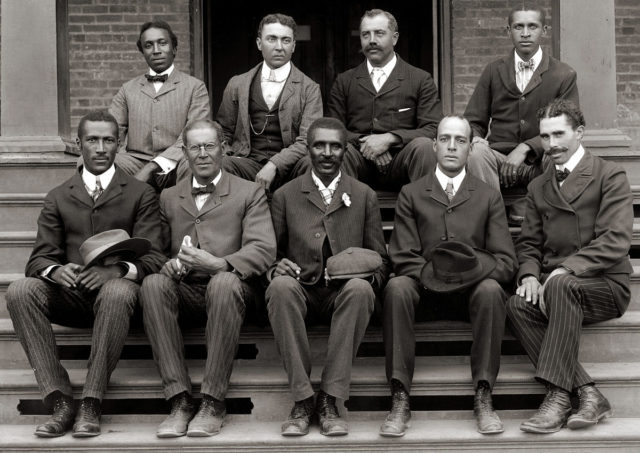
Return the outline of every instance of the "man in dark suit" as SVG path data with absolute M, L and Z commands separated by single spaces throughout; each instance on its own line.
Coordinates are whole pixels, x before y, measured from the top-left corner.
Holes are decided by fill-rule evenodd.
M 360 25 L 361 48 L 367 59 L 362 64 L 339 75 L 331 90 L 328 106 L 329 116 L 339 119 L 347 126 L 349 144 L 345 154 L 343 168 L 345 173 L 371 185 L 399 189 L 401 185 L 419 178 L 434 168 L 435 162 L 431 148 L 437 125 L 443 114 L 437 89 L 430 74 L 407 63 L 394 53 L 394 47 L 399 36 L 397 22 L 391 13 L 374 8 L 363 15 Z
M 84 164 L 80 172 L 47 194 L 38 222 L 38 232 L 34 248 L 25 270 L 26 277 L 11 284 L 6 295 L 7 305 L 17 335 L 28 357 L 46 402 L 54 405 L 53 417 L 37 428 L 35 434 L 40 437 L 57 437 L 69 430 L 74 419 L 72 390 L 68 375 L 58 359 L 51 322 L 74 326 L 93 326 L 92 345 L 81 403 L 73 430 L 74 438 L 100 435 L 100 403 L 106 389 L 109 378 L 117 363 L 129 329 L 129 319 L 136 305 L 140 280 L 146 275 L 157 271 L 163 263 L 160 245 L 162 241 L 156 194 L 151 187 L 126 174 L 114 164 L 118 143 L 118 124 L 108 112 L 95 111 L 82 118 L 79 125 L 77 142 L 82 154 Z M 128 235 L 149 239 L 155 248 L 141 257 L 108 265 L 84 266 L 81 246 L 85 240 L 99 233 L 115 229 L 124 230 Z
M 417 312 L 425 317 L 430 310 L 436 317 L 446 319 L 463 318 L 471 321 L 473 343 L 471 351 L 471 372 L 475 391 L 474 408 L 479 433 L 488 434 L 503 432 L 503 426 L 492 406 L 491 392 L 499 370 L 502 340 L 506 315 L 504 305 L 507 296 L 502 286 L 509 284 L 516 270 L 516 259 L 506 220 L 501 194 L 466 172 L 465 168 L 471 145 L 471 129 L 467 120 L 459 116 L 446 116 L 440 123 L 434 149 L 437 159 L 436 169 L 417 181 L 403 187 L 397 201 L 394 228 L 389 246 L 389 253 L 396 276 L 387 283 L 383 299 L 383 329 L 386 357 L 386 372 L 392 391 L 392 409 L 380 430 L 382 436 L 397 437 L 404 435 L 410 419 L 409 395 L 415 363 L 415 339 L 413 327 Z M 432 265 L 434 247 L 447 247 L 450 241 L 476 249 L 476 253 L 488 256 L 496 265 L 488 272 L 480 273 L 478 281 L 472 279 L 458 266 L 451 275 L 451 282 L 459 283 L 437 291 L 421 281 L 421 275 Z
M 170 260 L 165 263 L 160 273 L 148 276 L 143 282 L 140 294 L 144 324 L 163 383 L 165 395 L 171 404 L 171 413 L 157 429 L 157 437 L 211 436 L 219 433 L 226 414 L 225 399 L 243 320 L 255 305 L 255 280 L 268 269 L 275 259 L 276 245 L 271 218 L 263 188 L 259 184 L 241 179 L 222 170 L 222 130 L 219 124 L 209 120 L 198 120 L 187 125 L 183 134 L 184 152 L 193 176 L 162 192 L 160 200 L 160 214 L 164 234 L 170 237 Z M 186 326 L 205 325 L 207 356 L 201 388 L 202 401 L 196 415 L 184 353 L 184 348 L 179 322 Z
M 556 98 L 566 98 L 578 103 L 577 75 L 570 66 L 555 59 L 542 50 L 540 42 L 547 30 L 544 11 L 538 7 L 518 6 L 510 12 L 507 30 L 515 49 L 507 56 L 494 61 L 487 65 L 482 73 L 464 114 L 471 123 L 474 135 L 473 148 L 468 164 L 469 171 L 498 191 L 502 187 L 525 187 L 531 179 L 541 173 L 543 149 L 538 133 L 537 111 Z M 517 204 L 511 208 L 510 221 L 520 224 L 524 216 L 523 204 Z
M 507 311 L 517 336 L 536 368 L 536 379 L 547 386 L 547 394 L 537 413 L 521 425 L 523 432 L 548 433 L 558 431 L 566 423 L 571 430 L 593 425 L 611 413 L 610 404 L 596 388 L 592 379 L 578 361 L 581 326 L 621 316 L 625 312 L 630 300 L 629 275 L 632 270 L 628 255 L 632 237 L 633 215 L 632 195 L 624 169 L 591 154 L 581 146 L 585 124 L 583 114 L 573 102 L 565 100 L 555 100 L 539 112 L 540 135 L 546 154 L 554 164 L 529 185 L 526 200 L 526 216 L 516 246 L 520 268 L 517 277 L 518 291 L 508 300 Z M 570 392 L 578 393 L 579 410 L 571 416 Z
M 116 165 L 138 179 L 152 184 L 157 190 L 174 185 L 176 180 L 186 176 L 189 168 L 184 163 L 177 168 L 182 156 L 182 145 L 181 132 L 187 123 L 199 119 L 210 118 L 209 96 L 203 82 L 176 69 L 173 63 L 177 50 L 178 40 L 171 28 L 165 21 L 157 20 L 142 24 L 137 44 L 149 67 L 148 73 L 137 77 L 123 84 L 113 99 L 109 110 L 119 122 L 121 138 L 121 149 L 116 158 Z
M 332 118 L 321 118 L 312 123 L 308 131 L 309 151 L 312 169 L 276 191 L 272 203 L 272 213 L 278 248 L 277 261 L 268 274 L 270 284 L 266 292 L 267 307 L 277 346 L 282 356 L 290 387 L 295 403 L 289 417 L 282 425 L 282 434 L 286 436 L 307 435 L 311 418 L 316 411 L 320 419 L 321 433 L 330 436 L 346 435 L 349 427 L 340 416 L 335 404 L 336 398 L 348 399 L 352 363 L 374 308 L 375 290 L 381 288 L 387 276 L 387 259 L 377 198 L 373 190 L 340 171 L 347 133 L 342 123 Z M 324 277 L 324 270 L 328 259 L 351 246 L 373 250 L 382 257 L 382 264 L 369 279 L 355 278 L 328 281 Z M 311 358 L 305 323 L 308 314 L 316 321 L 329 319 L 331 324 L 325 365 L 314 411 L 314 391 L 310 382 Z
M 257 46 L 265 60 L 246 73 L 235 76 L 227 84 L 217 117 L 225 133 L 225 139 L 232 152 L 223 162 L 223 168 L 231 173 L 262 184 L 266 189 L 275 188 L 304 172 L 306 166 L 299 160 L 306 155 L 306 131 L 313 120 L 322 116 L 322 101 L 319 86 L 291 63 L 291 57 L 295 49 L 296 24 L 292 17 L 281 14 L 269 14 L 261 20 L 258 29 Z

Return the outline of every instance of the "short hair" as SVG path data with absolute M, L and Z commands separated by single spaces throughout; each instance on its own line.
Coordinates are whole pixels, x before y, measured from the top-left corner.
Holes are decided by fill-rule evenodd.
M 315 120 L 309 127 L 307 131 L 307 143 L 310 144 L 313 140 L 316 130 L 323 129 L 336 130 L 340 132 L 340 139 L 342 143 L 343 147 L 346 147 L 347 141 L 347 132 L 346 128 L 343 123 L 339 120 L 335 118 L 327 117 L 322 117 Z
M 257 36 L 260 37 L 264 26 L 273 23 L 279 23 L 284 26 L 291 28 L 293 32 L 293 37 L 295 41 L 297 30 L 297 25 L 294 19 L 290 16 L 284 14 L 278 13 L 272 13 L 274 14 L 269 14 L 263 17 L 259 24 L 257 32 Z
M 173 49 L 177 49 L 178 43 L 178 39 L 168 23 L 162 20 L 154 20 L 152 21 L 146 22 L 141 26 L 139 36 L 136 44 L 140 52 L 143 52 L 142 40 L 142 36 L 144 32 L 151 28 L 163 29 L 167 31 L 170 37 Z
M 473 130 L 469 121 L 467 118 L 460 114 L 452 113 L 454 114 L 449 114 L 444 116 L 438 124 L 438 126 L 436 130 L 436 138 L 437 136 L 437 130 L 438 130 L 441 123 L 446 119 L 455 118 L 461 120 L 467 124 L 469 129 L 469 141 L 471 142 L 473 138 Z
M 83 138 L 85 131 L 85 126 L 87 122 L 105 122 L 110 123 L 115 125 L 116 133 L 116 137 L 120 136 L 119 135 L 119 128 L 118 123 L 114 116 L 110 114 L 107 110 L 92 110 L 81 118 L 78 125 L 78 129 L 77 133 L 79 138 Z
M 513 22 L 513 19 L 516 12 L 525 11 L 532 11 L 537 12 L 540 18 L 540 21 L 543 27 L 546 25 L 546 19 L 544 10 L 540 7 L 531 5 L 525 5 L 523 1 L 520 6 L 516 6 L 511 9 L 508 18 L 508 24 L 510 27 Z
M 198 129 L 212 129 L 216 132 L 216 136 L 219 143 L 222 143 L 224 140 L 223 130 L 221 126 L 218 122 L 208 119 L 199 119 L 191 121 L 187 124 L 183 130 L 182 135 L 183 144 L 186 146 L 187 142 L 187 135 L 191 130 Z
M 366 18 L 372 18 L 379 15 L 384 15 L 388 20 L 388 25 L 390 30 L 395 33 L 399 31 L 397 22 L 395 18 L 391 13 L 381 9 L 373 9 L 365 11 L 361 18 L 360 23 L 361 28 L 362 21 Z
M 580 126 L 585 126 L 584 115 L 578 106 L 572 101 L 567 99 L 557 98 L 552 101 L 546 106 L 538 110 L 537 115 L 538 123 L 541 119 L 548 118 L 553 118 L 565 115 L 568 121 L 575 131 Z

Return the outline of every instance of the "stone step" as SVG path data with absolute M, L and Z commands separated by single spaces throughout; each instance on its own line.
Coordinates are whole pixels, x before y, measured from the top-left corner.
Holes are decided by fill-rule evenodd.
M 0 193 L 0 217 L 2 221 L 0 224 L 0 231 L 33 231 L 37 226 L 37 220 L 43 205 L 45 193 Z
M 50 159 L 45 156 L 25 159 L 20 157 L 12 159 L 3 157 L 0 161 L 0 194 L 23 193 L 45 193 L 57 186 L 73 175 L 76 167 L 77 157 L 69 155 L 61 159 L 57 158 Z

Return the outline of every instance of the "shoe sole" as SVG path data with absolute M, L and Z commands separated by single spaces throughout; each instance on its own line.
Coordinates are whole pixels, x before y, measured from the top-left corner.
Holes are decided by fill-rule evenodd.
M 307 435 L 309 433 L 308 429 L 307 431 L 295 432 L 281 432 L 281 435 L 285 437 L 299 437 Z
M 321 430 L 321 434 L 328 437 L 335 437 L 344 436 L 348 434 L 348 431 L 327 432 L 322 431 Z
M 477 430 L 480 434 L 487 435 L 499 434 L 504 432 L 504 428 L 497 430 Z
M 592 426 L 596 424 L 601 420 L 608 417 L 612 416 L 613 412 L 612 409 L 604 412 L 595 420 L 589 420 L 582 418 L 578 419 L 576 418 L 572 419 L 570 418 L 567 422 L 567 427 L 573 430 L 585 428 Z
M 33 433 L 38 437 L 43 438 L 52 438 L 61 437 L 65 435 L 66 433 L 66 431 L 62 433 L 57 433 L 37 432 L 37 431 Z
M 85 432 L 74 432 L 73 434 L 72 432 L 72 437 L 77 438 L 82 438 L 95 437 L 101 434 L 100 432 L 95 433 Z
M 216 435 L 220 433 L 220 431 L 216 431 L 210 432 L 202 430 L 188 430 L 186 434 L 187 437 L 211 437 Z
M 556 428 L 552 428 L 548 429 L 540 428 L 527 425 L 520 425 L 520 430 L 525 432 L 537 434 L 548 434 L 557 432 L 561 430 L 564 425 L 565 427 L 564 423 L 563 425 Z
M 186 436 L 187 431 L 179 433 L 180 432 L 157 432 L 156 435 L 159 438 L 174 438 Z
M 406 430 L 399 433 L 394 433 L 384 432 L 380 431 L 379 434 L 380 436 L 387 437 L 391 437 L 396 438 L 405 436 Z

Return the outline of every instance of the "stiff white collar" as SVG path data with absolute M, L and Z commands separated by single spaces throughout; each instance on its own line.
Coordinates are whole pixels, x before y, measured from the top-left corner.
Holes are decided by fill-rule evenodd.
M 206 184 L 202 185 L 197 181 L 195 177 L 193 177 L 192 180 L 192 187 L 197 188 L 202 187 L 206 187 Z M 217 175 L 211 182 L 215 185 L 217 185 L 220 180 L 222 175 L 222 171 L 220 170 Z
M 316 184 L 320 190 L 324 190 L 328 189 L 334 191 L 336 190 L 338 182 L 339 182 L 341 175 L 341 171 L 338 172 L 337 176 L 333 179 L 329 185 L 325 187 L 325 186 L 321 179 L 317 176 L 316 175 L 314 171 L 312 169 L 311 174 L 313 179 Z
M 261 70 L 261 76 L 263 81 L 268 81 L 269 79 L 270 73 L 273 69 L 275 77 L 275 82 L 280 83 L 284 82 L 288 77 L 290 73 L 291 69 L 291 63 L 290 61 L 280 67 L 275 69 L 268 68 L 270 67 L 264 61 Z
M 464 167 L 456 176 L 452 178 L 448 176 L 442 172 L 438 165 L 436 168 L 435 174 L 443 190 L 446 190 L 446 187 L 449 180 L 453 180 L 454 193 L 456 193 L 460 186 L 466 175 L 466 171 Z
M 115 166 L 112 164 L 110 168 L 98 176 L 91 173 L 83 166 L 82 175 L 81 175 L 84 183 L 86 187 L 92 191 L 96 189 L 96 178 L 100 178 L 101 187 L 105 190 L 111 182 L 115 173 Z
M 561 171 L 566 168 L 570 172 L 574 170 L 577 165 L 583 157 L 585 153 L 584 149 L 581 144 L 573 155 L 569 159 L 564 165 L 555 165 L 556 169 Z
M 171 74 L 174 69 L 174 64 L 171 65 L 171 66 L 164 71 L 160 73 L 156 73 L 152 68 L 149 68 L 149 74 L 153 76 L 156 75 L 165 75 L 165 73 L 168 77 Z
M 386 76 L 389 77 L 389 76 L 393 70 L 397 62 L 397 57 L 395 53 L 393 57 L 386 65 L 381 68 Z M 367 58 L 367 64 L 368 72 L 370 75 L 374 68 L 371 64 Z
M 541 46 L 539 46 L 537 51 L 532 57 L 530 60 L 534 62 L 534 66 L 532 69 L 532 73 L 538 68 L 542 59 L 542 55 L 543 55 Z M 514 49 L 515 60 L 514 58 L 515 64 L 515 71 L 517 74 L 520 70 L 519 67 L 519 62 L 524 62 L 518 54 Z

